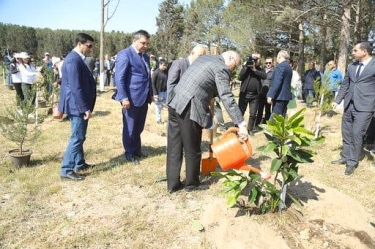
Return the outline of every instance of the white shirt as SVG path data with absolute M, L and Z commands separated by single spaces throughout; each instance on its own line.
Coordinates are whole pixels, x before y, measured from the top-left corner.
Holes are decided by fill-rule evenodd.
M 33 65 L 25 64 L 19 64 L 18 66 L 21 76 L 22 83 L 31 84 L 32 84 L 37 81 L 37 75 L 39 74 Z

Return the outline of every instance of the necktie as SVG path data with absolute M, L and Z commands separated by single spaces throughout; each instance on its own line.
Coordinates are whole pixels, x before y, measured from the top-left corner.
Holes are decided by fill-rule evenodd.
M 146 70 L 146 72 L 147 70 L 148 72 L 146 63 L 143 57 L 143 54 L 141 53 L 139 53 L 140 59 L 141 60 L 143 65 Z
M 357 81 L 360 75 L 361 69 L 361 68 L 363 65 L 363 63 L 359 63 L 357 69 L 356 75 L 356 79 Z

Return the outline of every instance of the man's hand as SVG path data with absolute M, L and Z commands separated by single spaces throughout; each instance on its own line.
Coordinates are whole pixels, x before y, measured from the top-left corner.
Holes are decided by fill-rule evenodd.
M 267 103 L 272 105 L 272 98 L 270 97 L 267 98 Z
M 246 141 L 248 138 L 248 131 L 246 126 L 240 126 L 239 129 L 238 134 L 241 140 L 242 139 L 244 141 Z
M 130 108 L 130 104 L 129 100 L 123 100 L 121 104 L 122 104 L 122 108 L 125 109 L 129 109 Z
M 93 113 L 89 110 L 85 112 L 84 116 L 84 120 L 89 120 L 91 118 L 92 114 Z

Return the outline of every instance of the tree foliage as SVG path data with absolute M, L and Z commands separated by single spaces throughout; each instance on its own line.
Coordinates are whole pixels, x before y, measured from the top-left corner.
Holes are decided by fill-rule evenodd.
M 214 45 L 219 49 L 219 53 L 229 49 L 237 50 L 242 56 L 258 51 L 263 57 L 274 57 L 281 48 L 289 51 L 293 60 L 298 60 L 300 74 L 305 70 L 304 66 L 307 61 L 314 61 L 323 66 L 327 60 L 338 60 L 340 72 L 345 72 L 346 65 L 349 61 L 350 50 L 356 42 L 367 39 L 369 31 L 375 27 L 375 4 L 374 0 L 299 0 L 293 1 L 277 0 L 192 0 L 189 5 L 184 6 L 177 0 L 165 0 L 159 4 L 159 15 L 156 19 L 158 30 L 151 38 L 150 53 L 172 59 L 187 55 L 196 43 L 204 44 L 209 47 Z M 57 30 L 43 29 L 0 23 L 0 47 L 31 52 L 40 57 L 47 51 L 56 56 L 69 52 L 72 48 L 72 42 L 77 32 L 86 32 L 93 36 L 99 44 L 100 32 L 95 31 L 73 30 Z M 106 33 L 104 40 L 103 53 L 113 55 L 131 44 L 131 34 L 113 31 Z M 95 45 L 94 56 L 99 57 L 99 46 Z

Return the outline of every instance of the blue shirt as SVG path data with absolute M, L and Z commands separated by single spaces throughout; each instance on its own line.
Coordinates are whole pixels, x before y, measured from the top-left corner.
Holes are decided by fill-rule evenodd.
M 341 86 L 343 80 L 343 76 L 341 72 L 336 68 L 333 68 L 329 75 L 331 90 L 336 92 L 338 91 L 338 87 Z

